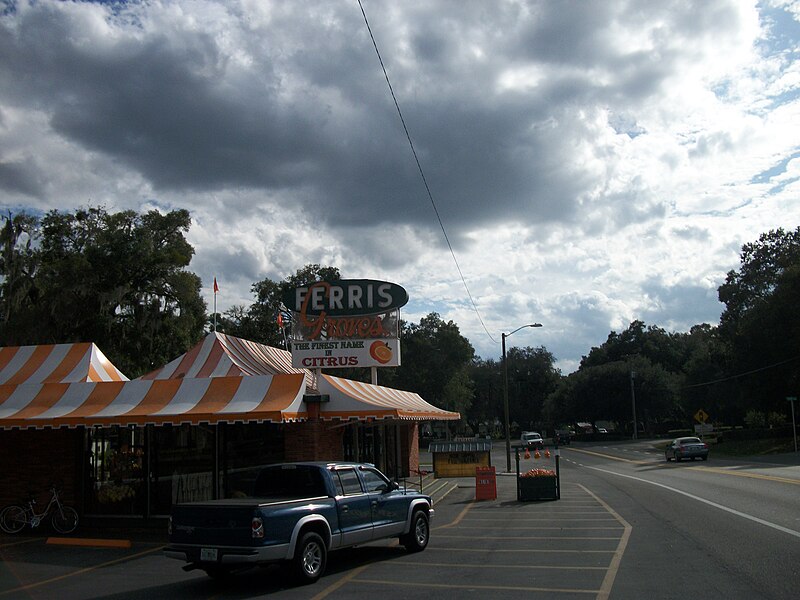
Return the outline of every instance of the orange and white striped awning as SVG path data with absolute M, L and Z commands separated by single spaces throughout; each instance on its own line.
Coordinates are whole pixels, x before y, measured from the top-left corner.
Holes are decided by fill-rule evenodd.
M 35 383 L 12 385 L 0 385 L 0 429 L 27 428 L 127 425 L 239 422 L 281 422 L 293 419 L 287 415 L 299 415 L 304 411 L 303 398 L 305 386 L 303 374 L 244 376 L 207 378 L 61 383 Z
M 315 375 L 311 370 L 292 367 L 292 354 L 288 351 L 216 332 L 211 332 L 201 342 L 185 353 L 163 367 L 144 375 L 139 379 L 150 380 L 191 378 L 203 378 L 229 376 L 250 376 L 284 374 L 288 373 L 303 374 L 309 389 L 315 389 Z
M 105 356 L 94 343 L 75 343 L 71 344 L 38 345 L 0 348 L 0 385 L 116 381 L 127 381 L 128 377 L 121 373 Z
M 430 420 L 460 420 L 460 413 L 443 410 L 430 404 L 415 393 L 323 374 L 319 382 L 319 393 L 329 396 L 329 401 L 320 405 L 320 416 L 324 419 L 340 419 L 345 420 L 354 419 L 365 420 L 369 419 Z
M 292 368 L 290 352 L 213 332 L 196 346 L 164 367 L 131 382 L 92 344 L 66 344 L 0 348 L 0 429 L 91 426 L 236 422 L 284 422 L 308 419 L 307 405 L 303 401 L 304 393 L 314 391 L 328 395 L 331 401 L 320 404 L 320 418 L 327 420 L 346 419 L 454 420 L 460 418 L 459 413 L 442 410 L 424 401 L 418 394 L 326 375 L 319 377 L 309 370 Z

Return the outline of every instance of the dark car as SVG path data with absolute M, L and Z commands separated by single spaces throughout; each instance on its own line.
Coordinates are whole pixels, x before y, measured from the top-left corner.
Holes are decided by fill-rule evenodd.
M 553 443 L 556 445 L 569 445 L 571 440 L 571 436 L 569 430 L 563 431 L 556 431 L 553 437 Z
M 708 459 L 709 451 L 709 446 L 697 437 L 681 437 L 673 440 L 665 449 L 665 457 L 668 462 L 674 458 L 678 463 L 685 458 L 690 458 L 693 460 L 698 457 L 705 461 Z

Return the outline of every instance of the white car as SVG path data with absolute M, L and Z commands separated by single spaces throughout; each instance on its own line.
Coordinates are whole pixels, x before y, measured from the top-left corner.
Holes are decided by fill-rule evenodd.
M 544 447 L 544 441 L 541 435 L 537 432 L 523 432 L 521 436 L 521 442 L 523 447 L 540 449 Z

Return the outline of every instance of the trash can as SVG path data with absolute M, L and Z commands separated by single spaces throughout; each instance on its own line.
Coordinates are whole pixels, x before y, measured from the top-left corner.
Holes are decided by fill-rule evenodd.
M 496 475 L 495 467 L 491 466 L 487 467 L 479 467 L 475 468 L 476 478 L 476 500 L 494 500 L 497 498 Z

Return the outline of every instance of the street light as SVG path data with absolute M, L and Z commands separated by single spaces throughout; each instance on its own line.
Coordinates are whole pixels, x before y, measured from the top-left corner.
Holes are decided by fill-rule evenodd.
M 504 414 L 505 428 L 506 448 L 507 468 L 506 472 L 511 472 L 511 449 L 510 436 L 509 413 L 508 386 L 508 376 L 505 339 L 523 328 L 532 327 L 542 327 L 542 323 L 534 323 L 521 326 L 507 334 L 501 333 L 502 343 L 503 373 L 504 403 Z

